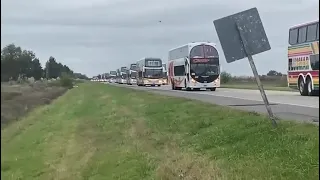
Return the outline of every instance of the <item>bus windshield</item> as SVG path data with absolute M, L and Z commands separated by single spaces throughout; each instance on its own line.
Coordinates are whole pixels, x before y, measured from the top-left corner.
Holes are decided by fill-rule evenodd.
M 127 74 L 122 74 L 121 77 L 122 79 L 126 79 L 127 78 Z
M 207 45 L 199 45 L 194 47 L 193 47 L 190 52 L 190 72 L 192 76 L 204 76 L 219 75 L 219 58 L 217 50 L 213 46 Z
M 162 77 L 162 73 L 163 73 L 162 69 L 145 69 L 144 76 L 144 77 L 149 78 L 160 78 Z
M 198 63 L 200 64 L 191 64 L 190 69 L 190 71 L 191 75 L 200 76 L 206 76 L 215 75 L 219 74 L 219 67 L 218 65 L 208 64 Z
M 137 75 L 137 72 L 131 72 L 131 75 L 130 75 L 132 79 L 135 79 Z

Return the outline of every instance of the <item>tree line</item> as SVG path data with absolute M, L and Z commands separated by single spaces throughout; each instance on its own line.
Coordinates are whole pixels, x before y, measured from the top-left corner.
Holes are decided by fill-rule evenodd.
M 43 78 L 49 79 L 61 77 L 64 74 L 68 75 L 74 78 L 85 79 L 90 79 L 85 75 L 80 73 L 76 73 L 67 66 L 59 62 L 52 56 L 50 56 L 46 63 L 44 67 L 42 67 L 39 59 L 33 51 L 29 50 L 24 50 L 20 47 L 13 44 L 10 44 L 1 49 L 1 82 L 12 80 L 16 81 L 20 78 L 29 78 L 33 77 L 35 80 L 39 80 Z

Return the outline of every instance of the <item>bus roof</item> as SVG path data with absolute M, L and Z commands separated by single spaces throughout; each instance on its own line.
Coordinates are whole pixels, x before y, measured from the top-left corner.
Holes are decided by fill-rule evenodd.
M 216 46 L 216 44 L 211 42 L 206 42 L 202 41 L 204 42 L 198 41 L 200 42 L 193 42 L 181 45 L 176 47 L 169 50 L 169 52 L 176 49 L 186 46 L 194 46 L 204 44 L 215 46 Z
M 315 20 L 311 21 L 308 22 L 304 23 L 303 23 L 290 27 L 290 29 L 298 28 L 299 27 L 304 26 L 315 23 L 319 22 L 319 20 Z

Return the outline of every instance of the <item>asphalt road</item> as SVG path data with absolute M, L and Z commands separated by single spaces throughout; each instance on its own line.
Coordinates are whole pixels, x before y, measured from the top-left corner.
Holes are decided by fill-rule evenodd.
M 180 97 L 191 99 L 199 100 L 205 102 L 221 105 L 248 111 L 254 111 L 259 113 L 263 113 L 267 114 L 267 112 L 260 94 L 259 90 L 234 89 L 224 88 L 218 88 L 215 92 L 207 91 L 185 91 L 171 90 L 170 86 L 152 87 L 139 87 L 135 85 L 130 86 L 128 85 L 123 85 L 115 84 L 113 85 L 147 91 L 164 95 Z M 281 119 L 302 121 L 307 122 L 319 124 L 319 97 L 317 96 L 305 97 L 296 92 L 276 91 L 266 91 L 267 96 L 271 105 L 271 107 L 276 117 Z

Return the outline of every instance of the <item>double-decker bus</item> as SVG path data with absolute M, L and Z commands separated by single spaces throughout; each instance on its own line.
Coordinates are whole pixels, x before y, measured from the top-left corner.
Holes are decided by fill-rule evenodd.
M 116 80 L 117 75 L 117 71 L 110 71 L 109 76 L 110 74 L 109 81 L 110 83 L 114 83 Z
M 162 84 L 163 69 L 162 65 L 162 61 L 160 58 L 156 58 L 148 57 L 142 59 L 137 62 L 137 75 L 138 73 L 137 80 L 137 85 L 140 86 L 144 86 L 148 85 L 155 86 L 161 86 Z
M 168 79 L 167 68 L 166 64 L 162 64 L 163 68 L 163 74 L 162 81 L 162 85 L 167 85 L 168 83 Z
M 308 96 L 313 95 L 319 91 L 319 20 L 311 22 L 294 26 L 289 29 L 289 36 L 288 59 L 288 71 L 287 76 L 288 86 L 292 88 L 298 89 L 302 96 Z
M 122 84 L 126 84 L 127 82 L 127 75 L 126 73 L 127 67 L 120 67 L 122 68 L 118 69 L 117 82 L 117 83 Z
M 136 63 L 132 63 L 134 64 L 130 64 L 129 68 L 127 70 L 127 84 L 129 85 L 136 84 L 137 82 L 137 73 L 136 69 L 137 67 Z
M 208 42 L 192 42 L 173 49 L 169 51 L 168 64 L 168 78 L 170 83 L 173 90 L 181 90 L 183 87 L 187 90 L 199 90 L 204 88 L 213 91 L 215 91 L 217 87 L 220 87 L 220 73 L 219 54 L 216 48 L 216 44 Z

